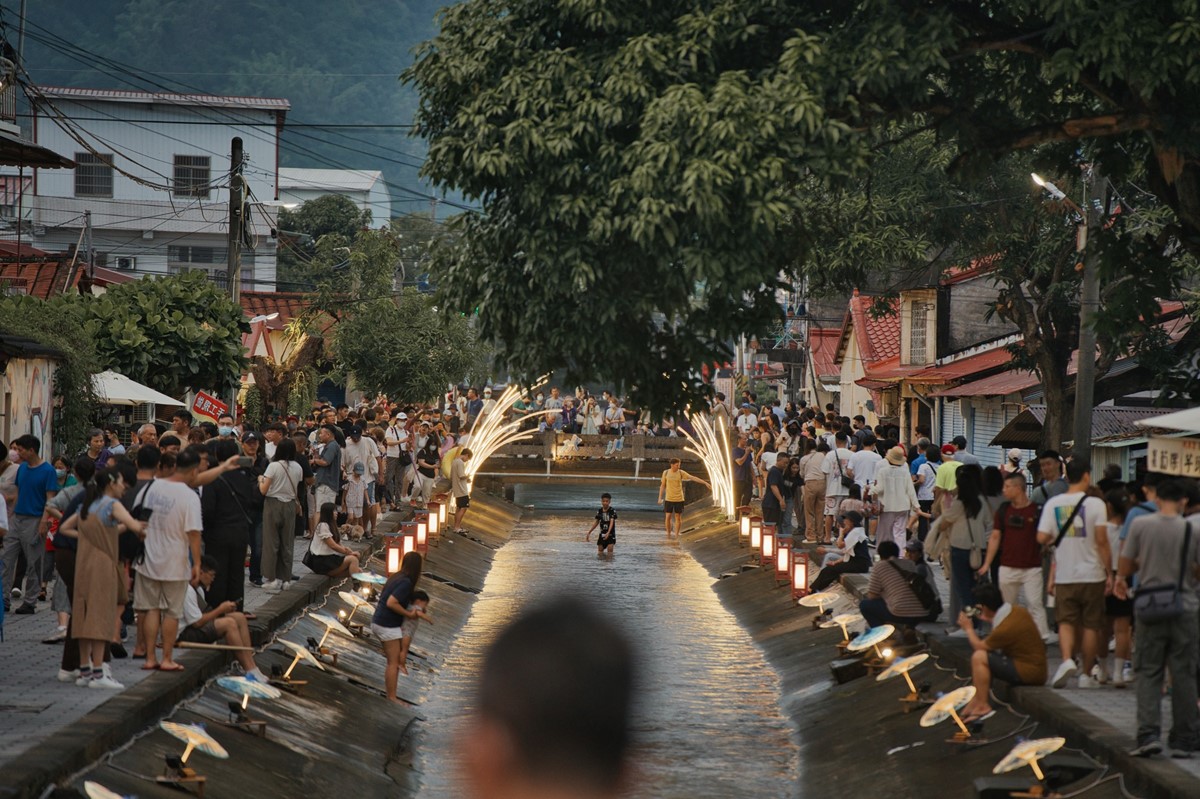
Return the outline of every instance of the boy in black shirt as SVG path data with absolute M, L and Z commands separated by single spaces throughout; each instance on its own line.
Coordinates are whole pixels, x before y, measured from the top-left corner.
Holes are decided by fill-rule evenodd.
M 597 541 L 598 555 L 604 554 L 606 549 L 609 556 L 613 554 L 616 538 L 616 525 L 617 513 L 611 506 L 611 496 L 608 492 L 601 495 L 601 507 L 597 512 L 594 523 L 585 536 L 585 541 L 590 541 L 590 535 L 599 526 L 599 532 Z

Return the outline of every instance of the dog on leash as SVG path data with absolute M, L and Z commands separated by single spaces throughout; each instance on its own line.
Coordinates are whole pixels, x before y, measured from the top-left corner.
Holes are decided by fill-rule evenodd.
M 348 539 L 355 542 L 361 541 L 364 536 L 364 528 L 360 525 L 352 525 L 348 524 L 342 524 L 339 528 L 339 536 L 343 539 Z

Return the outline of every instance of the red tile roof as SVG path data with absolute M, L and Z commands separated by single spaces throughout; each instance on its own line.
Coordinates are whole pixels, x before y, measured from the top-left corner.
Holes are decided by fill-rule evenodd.
M 243 291 L 240 296 L 241 304 L 247 317 L 266 316 L 278 313 L 278 318 L 269 322 L 268 327 L 272 329 L 279 329 L 308 309 L 310 302 L 310 295 L 300 292 L 277 292 Z
M 945 384 L 971 376 L 988 372 L 1009 364 L 1013 357 L 1006 347 L 1000 346 L 975 355 L 970 356 L 948 363 L 918 370 L 909 377 L 910 382 L 932 385 Z
M 894 357 L 898 357 L 900 353 L 901 324 L 898 298 L 889 303 L 890 313 L 877 316 L 870 313 L 877 298 L 859 294 L 856 289 L 849 303 L 849 311 L 842 329 L 843 338 L 852 325 L 862 362 L 865 369 L 878 362 Z
M 70 261 L 44 260 L 33 262 L 23 261 L 19 263 L 11 262 L 0 263 L 0 285 L 7 292 L 23 293 L 43 299 L 62 294 L 77 283 L 81 270 L 77 269 L 68 287 L 70 271 Z
M 818 378 L 838 375 L 840 371 L 837 365 L 836 357 L 838 344 L 841 334 L 840 329 L 809 327 L 808 338 L 814 373 Z

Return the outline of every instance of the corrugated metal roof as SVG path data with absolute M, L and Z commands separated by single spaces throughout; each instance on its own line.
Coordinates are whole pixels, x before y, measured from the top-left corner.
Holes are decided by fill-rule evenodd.
M 1006 347 L 998 347 L 991 350 L 937 366 L 926 368 L 916 372 L 909 377 L 910 382 L 932 385 L 946 384 L 973 375 L 987 372 L 1011 363 L 1013 357 Z
M 930 397 L 947 397 L 945 398 L 1003 396 L 1030 388 L 1039 384 L 1039 379 L 1036 374 L 1022 370 L 1012 370 L 993 375 L 933 393 Z
M 131 90 L 64 87 L 49 87 L 41 86 L 39 91 L 50 99 L 79 100 L 92 100 L 133 103 L 209 107 L 237 108 L 286 111 L 291 108 L 288 99 L 198 94 L 158 93 Z
M 1147 409 L 1143 407 L 1103 406 L 1093 409 L 1091 424 L 1091 440 L 1115 440 L 1125 437 L 1145 436 L 1146 430 L 1136 425 L 1138 421 L 1146 418 Z M 1002 429 L 990 443 L 991 446 L 1014 447 L 1025 449 L 1037 449 L 1041 444 L 1042 431 L 1046 413 L 1046 405 L 1031 405 L 1019 414 Z
M 299 168 L 279 168 L 279 189 L 330 191 L 338 189 L 347 191 L 366 192 L 382 179 L 382 171 L 371 170 L 317 169 Z

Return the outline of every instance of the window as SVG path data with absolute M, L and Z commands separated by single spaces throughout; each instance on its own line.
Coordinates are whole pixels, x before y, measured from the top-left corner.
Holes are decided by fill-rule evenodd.
M 210 193 L 210 184 L 211 177 L 210 156 L 191 156 L 175 155 L 174 163 L 173 195 L 177 197 L 191 197 L 208 198 Z
M 909 364 L 926 364 L 926 342 L 927 334 L 928 304 L 920 300 L 911 304 L 911 322 L 909 344 Z
M 216 260 L 217 252 L 216 248 L 200 246 L 182 246 L 170 245 L 168 249 L 168 262 L 176 263 L 213 264 Z M 224 250 L 221 250 L 221 258 L 224 259 Z
M 169 245 L 168 250 L 168 273 L 174 275 L 192 271 L 201 271 L 222 290 L 226 289 L 228 284 L 227 280 L 226 249 L 207 246 L 181 245 Z
M 113 198 L 113 170 L 111 154 L 96 154 L 88 152 L 77 152 L 74 157 L 76 164 L 74 175 L 75 185 L 75 197 Z

